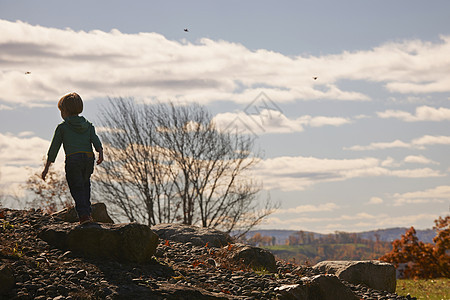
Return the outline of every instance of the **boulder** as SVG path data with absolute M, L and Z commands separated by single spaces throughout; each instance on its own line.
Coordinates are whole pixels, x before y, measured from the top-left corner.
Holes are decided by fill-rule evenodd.
M 275 290 L 280 296 L 276 299 L 291 300 L 289 299 L 308 300 L 358 300 L 359 298 L 352 292 L 350 288 L 345 285 L 334 275 L 318 275 L 313 277 L 304 277 L 301 279 L 301 283 L 290 285 L 286 285 L 276 288 Z
M 95 203 L 91 205 L 92 211 L 92 217 L 95 222 L 105 223 L 109 223 L 113 224 L 114 223 L 110 216 L 108 215 L 105 203 Z M 52 216 L 59 218 L 66 222 L 74 223 L 79 221 L 78 215 L 74 207 L 70 207 L 54 213 L 53 212 Z
M 14 288 L 15 284 L 15 279 L 13 275 L 13 272 L 10 266 L 6 265 L 0 265 L 0 295 L 2 295 L 6 294 L 12 290 Z
M 84 256 L 92 258 L 111 259 L 126 262 L 134 262 L 141 263 L 151 261 L 152 256 L 156 253 L 156 248 L 158 244 L 158 236 L 151 230 L 149 226 L 135 223 L 119 224 L 102 224 L 94 223 L 86 225 L 77 225 L 65 223 L 45 226 L 39 234 L 39 237 L 51 245 L 64 250 L 70 250 L 75 253 L 79 253 Z
M 273 254 L 267 250 L 247 245 L 241 244 L 235 244 L 233 247 L 233 253 L 231 256 L 232 259 L 236 261 L 240 261 L 249 266 L 255 270 L 265 270 L 273 273 L 277 272 L 276 260 Z
M 164 240 L 169 240 L 184 243 L 190 242 L 194 245 L 199 246 L 205 246 L 219 248 L 228 245 L 229 243 L 233 243 L 233 240 L 229 234 L 222 232 L 218 230 L 190 225 L 178 224 L 169 223 L 171 224 L 158 224 L 153 226 L 152 230 L 157 233 L 160 238 Z
M 278 294 L 277 299 L 282 300 L 308 300 L 308 288 L 306 285 L 300 284 L 291 284 L 287 285 L 283 285 L 279 287 L 276 287 L 275 290 Z
M 315 265 L 313 268 L 321 272 L 321 273 L 334 274 L 339 278 L 353 284 L 364 284 L 369 287 L 374 289 L 386 291 L 393 293 L 396 289 L 396 271 L 394 266 L 388 263 L 377 261 L 324 261 Z

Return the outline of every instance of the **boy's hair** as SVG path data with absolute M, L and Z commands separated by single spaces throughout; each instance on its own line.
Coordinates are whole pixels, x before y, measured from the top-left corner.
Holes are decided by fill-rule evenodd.
M 77 93 L 73 92 L 65 95 L 59 100 L 58 105 L 59 110 L 67 113 L 67 115 L 71 116 L 80 114 L 83 110 L 83 102 L 81 98 Z

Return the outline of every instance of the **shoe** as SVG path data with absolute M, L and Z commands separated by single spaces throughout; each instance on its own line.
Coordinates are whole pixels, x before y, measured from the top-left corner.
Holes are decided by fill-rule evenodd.
M 91 216 L 89 215 L 84 215 L 79 218 L 79 222 L 81 226 L 82 225 L 92 223 L 94 222 Z

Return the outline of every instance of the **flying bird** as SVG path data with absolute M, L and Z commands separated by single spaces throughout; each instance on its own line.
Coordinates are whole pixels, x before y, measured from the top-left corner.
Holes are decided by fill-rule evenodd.
M 316 79 L 319 77 L 316 76 L 312 77 L 314 80 L 318 80 Z
M 27 75 L 31 74 L 32 73 L 28 71 L 24 73 L 26 74 Z
M 184 30 L 185 32 L 189 32 L 189 31 L 186 27 Z

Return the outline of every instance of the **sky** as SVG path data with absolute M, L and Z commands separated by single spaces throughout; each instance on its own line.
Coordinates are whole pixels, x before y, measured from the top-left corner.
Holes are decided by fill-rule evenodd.
M 337 231 L 357 232 L 382 228 L 399 227 L 432 228 L 435 218 L 449 214 L 450 203 L 450 32 L 450 1 L 380 0 L 328 1 L 142 1 L 10 1 L 0 0 L 0 188 L 4 195 L 16 194 L 31 173 L 41 170 L 55 127 L 62 121 L 56 105 L 61 96 L 72 91 L 78 92 L 86 104 L 83 115 L 95 124 L 100 110 L 109 97 L 131 97 L 148 103 L 170 101 L 181 103 L 199 103 L 209 108 L 218 127 L 237 129 L 255 138 L 255 145 L 264 155 L 254 171 L 254 178 L 262 183 L 261 202 L 268 194 L 281 207 L 258 228 L 304 230 L 326 233 Z M 61 151 L 54 167 L 63 170 L 64 155 Z

